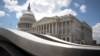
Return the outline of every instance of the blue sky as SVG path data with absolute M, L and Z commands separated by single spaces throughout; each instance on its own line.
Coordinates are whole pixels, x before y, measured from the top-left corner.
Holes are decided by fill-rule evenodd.
M 100 26 L 100 5 L 99 7 L 100 3 L 100 0 L 0 0 L 0 27 L 10 28 L 13 29 L 17 29 L 16 26 L 17 28 L 17 24 L 20 17 L 25 11 L 26 13 L 27 7 L 30 1 L 31 6 L 31 10 L 35 16 L 36 18 L 36 20 L 40 20 L 42 17 L 47 16 L 53 16 L 57 15 L 60 16 L 68 14 L 71 14 L 78 18 L 81 21 L 85 21 L 92 27 L 93 31 L 93 35 L 94 39 L 100 39 L 100 28 L 99 30 Z

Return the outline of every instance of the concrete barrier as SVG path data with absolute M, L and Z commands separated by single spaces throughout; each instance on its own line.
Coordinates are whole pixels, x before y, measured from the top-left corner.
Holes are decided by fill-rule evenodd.
M 29 33 L 21 31 L 8 29 L 0 28 L 0 36 L 3 36 L 6 41 L 8 41 L 9 43 L 9 41 L 25 51 L 31 54 L 38 56 L 100 56 L 100 47 L 99 46 L 95 46 L 81 45 L 73 44 L 66 42 L 68 43 L 64 42 L 66 43 L 65 45 L 63 41 L 61 41 L 54 39 L 56 41 L 49 40 L 41 37 L 43 37 L 41 34 L 40 37 L 35 35 L 33 35 Z M 51 37 L 45 36 L 49 38 Z

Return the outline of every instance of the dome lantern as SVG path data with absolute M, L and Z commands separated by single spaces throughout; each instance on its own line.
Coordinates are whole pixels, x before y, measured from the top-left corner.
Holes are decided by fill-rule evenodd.
M 27 9 L 29 11 L 31 11 L 30 2 Z

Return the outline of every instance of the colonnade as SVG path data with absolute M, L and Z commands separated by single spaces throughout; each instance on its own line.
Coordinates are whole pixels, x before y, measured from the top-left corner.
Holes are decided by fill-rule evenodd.
M 70 31 L 70 27 L 69 23 L 70 25 L 69 21 L 65 21 L 67 22 L 55 22 L 46 24 L 38 25 L 37 26 L 33 28 L 33 32 L 41 34 L 45 34 L 58 35 L 68 35 L 68 34 Z

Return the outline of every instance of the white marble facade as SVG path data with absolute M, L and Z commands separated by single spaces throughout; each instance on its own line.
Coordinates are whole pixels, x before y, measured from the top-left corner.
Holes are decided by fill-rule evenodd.
M 43 34 L 48 34 L 56 37 L 62 39 L 66 41 L 77 43 L 88 44 L 92 44 L 92 30 L 90 26 L 84 22 L 82 22 L 75 18 L 74 16 L 70 15 L 64 15 L 66 16 L 57 17 L 59 16 L 49 17 L 45 17 L 43 18 L 39 21 L 34 24 L 33 24 L 32 28 L 34 29 L 32 29 L 34 33 Z
M 67 41 L 75 43 L 90 44 L 92 44 L 92 29 L 86 22 L 82 22 L 80 21 L 75 17 L 71 15 L 57 16 L 49 17 L 45 17 L 38 21 L 36 21 L 36 20 L 30 9 L 30 4 L 28 7 L 28 11 L 21 16 L 23 17 L 21 17 L 19 22 L 18 25 L 18 29 L 21 30 L 26 31 L 32 33 L 44 34 L 48 34 L 64 40 Z

